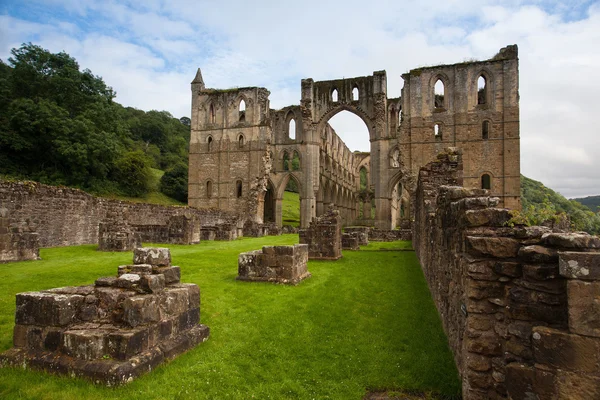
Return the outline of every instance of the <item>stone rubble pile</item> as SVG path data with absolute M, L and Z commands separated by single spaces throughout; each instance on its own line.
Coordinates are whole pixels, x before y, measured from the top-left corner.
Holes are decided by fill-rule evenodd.
M 94 285 L 61 288 L 17 294 L 14 336 L 14 347 L 0 355 L 1 365 L 25 366 L 57 373 L 86 377 L 96 382 L 111 385 L 128 382 L 143 373 L 148 372 L 167 359 L 171 359 L 209 338 L 209 327 L 200 324 L 200 291 L 197 285 L 180 283 L 180 268 L 172 265 L 168 248 L 137 248 L 134 252 L 134 264 L 119 266 L 117 276 L 98 278 Z

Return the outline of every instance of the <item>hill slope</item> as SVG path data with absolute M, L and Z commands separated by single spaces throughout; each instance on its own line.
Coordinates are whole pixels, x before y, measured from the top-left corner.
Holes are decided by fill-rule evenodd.
M 595 212 L 599 212 L 600 210 L 600 195 L 598 196 L 590 196 L 583 198 L 578 198 L 570 199 L 576 201 L 587 207 L 592 211 Z
M 523 214 L 531 216 L 548 215 L 552 215 L 558 213 L 566 213 L 570 219 L 574 229 L 587 232 L 593 234 L 600 234 L 600 215 L 593 213 L 589 208 L 574 200 L 568 200 L 563 196 L 539 182 L 521 175 L 521 197 Z

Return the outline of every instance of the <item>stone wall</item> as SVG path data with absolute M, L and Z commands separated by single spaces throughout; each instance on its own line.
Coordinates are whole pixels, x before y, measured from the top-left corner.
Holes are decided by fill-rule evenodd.
M 167 228 L 166 235 L 178 235 L 182 238 L 189 236 L 193 239 L 199 239 L 200 234 L 196 227 L 190 231 L 183 228 L 181 217 L 193 218 L 202 226 L 218 226 L 224 224 L 239 226 L 241 219 L 236 213 L 216 210 L 202 210 L 181 206 L 166 206 L 142 203 L 136 203 L 95 197 L 77 189 L 51 186 L 32 182 L 12 182 L 0 181 L 0 214 L 6 219 L 8 227 L 16 229 L 25 225 L 39 234 L 39 247 L 51 247 L 98 243 L 98 228 L 100 223 L 112 215 L 125 215 L 127 223 L 137 228 L 142 234 L 142 240 L 154 242 L 166 242 L 159 239 Z M 158 236 L 148 236 L 154 232 Z
M 463 399 L 533 398 L 580 399 L 600 398 L 600 386 L 600 239 L 583 233 L 554 232 L 548 227 L 506 226 L 511 216 L 509 210 L 496 207 L 501 199 L 489 196 L 487 191 L 446 185 L 460 185 L 462 180 L 461 156 L 457 150 L 448 150 L 420 171 L 415 207 L 414 246 L 439 313 L 463 383 Z
M 165 360 L 174 357 L 208 338 L 210 328 L 200 324 L 200 292 L 197 285 L 180 283 L 180 268 L 170 265 L 171 259 L 169 249 L 159 248 L 137 248 L 134 253 L 134 264 L 118 267 L 118 276 L 99 278 L 94 285 L 58 288 L 39 292 L 17 293 L 13 348 L 0 355 L 0 363 L 46 370 L 52 372 L 84 377 L 110 385 L 129 382 L 138 375 L 150 371 Z
M 308 245 L 308 255 L 309 259 L 322 260 L 336 260 L 342 257 L 342 247 L 341 218 L 337 210 L 330 209 L 327 213 L 319 217 L 314 218 L 311 222 L 309 228 L 305 229 L 300 229 L 299 234 L 299 243 Z
M 7 210 L 0 208 L 0 263 L 7 262 L 16 261 L 35 260 L 39 259 L 39 236 L 32 228 L 26 220 L 19 223 L 11 223 Z

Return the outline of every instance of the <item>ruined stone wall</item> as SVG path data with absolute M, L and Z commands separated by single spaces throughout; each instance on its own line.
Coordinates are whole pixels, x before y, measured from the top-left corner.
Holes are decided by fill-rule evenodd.
M 142 203 L 134 203 L 95 197 L 77 189 L 51 186 L 32 182 L 0 182 L 0 209 L 11 226 L 27 225 L 33 231 L 39 233 L 39 247 L 65 246 L 98 243 L 98 225 L 110 215 L 125 215 L 128 223 L 133 226 L 168 226 L 173 216 L 181 215 L 194 216 L 201 225 L 218 225 L 226 223 L 237 225 L 239 217 L 233 213 L 217 210 L 199 210 L 187 207 L 165 206 Z M 146 241 L 153 238 L 146 236 Z
M 500 198 L 502 205 L 508 208 L 520 208 L 520 168 L 518 66 L 517 47 L 513 45 L 502 49 L 490 60 L 461 63 L 414 69 L 403 75 L 404 85 L 402 92 L 402 122 L 400 126 L 399 146 L 402 162 L 408 169 L 415 172 L 434 159 L 437 154 L 445 148 L 450 146 L 463 148 L 464 187 L 481 188 L 483 175 L 490 175 L 491 193 Z M 443 97 L 435 99 L 434 88 L 439 79 L 444 85 Z M 485 93 L 479 93 L 478 81 L 482 77 L 485 81 Z M 436 124 L 440 128 L 437 136 L 435 129 Z
M 533 398 L 580 399 L 598 398 L 600 394 L 600 265 L 600 238 L 581 233 L 558 233 L 546 227 L 510 227 L 506 225 L 511 216 L 509 210 L 496 207 L 501 200 L 480 189 L 467 189 L 457 185 L 461 183 L 461 156 L 455 151 L 447 151 L 421 170 L 416 195 L 416 210 L 413 243 L 441 319 L 463 383 L 463 399 Z

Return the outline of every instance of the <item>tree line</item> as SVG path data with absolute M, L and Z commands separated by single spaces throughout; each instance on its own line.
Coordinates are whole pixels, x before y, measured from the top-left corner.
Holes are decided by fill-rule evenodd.
M 119 194 L 136 197 L 146 194 L 150 188 L 152 168 L 166 171 L 161 180 L 161 191 L 171 197 L 187 203 L 188 146 L 190 133 L 190 120 L 186 117 L 178 119 L 165 111 L 144 111 L 129 107 L 125 107 L 114 101 L 116 92 L 88 69 L 81 70 L 76 60 L 64 52 L 52 53 L 30 42 L 12 50 L 7 62 L 0 60 L 0 174 L 19 179 L 29 179 L 49 184 L 72 186 L 97 194 Z

